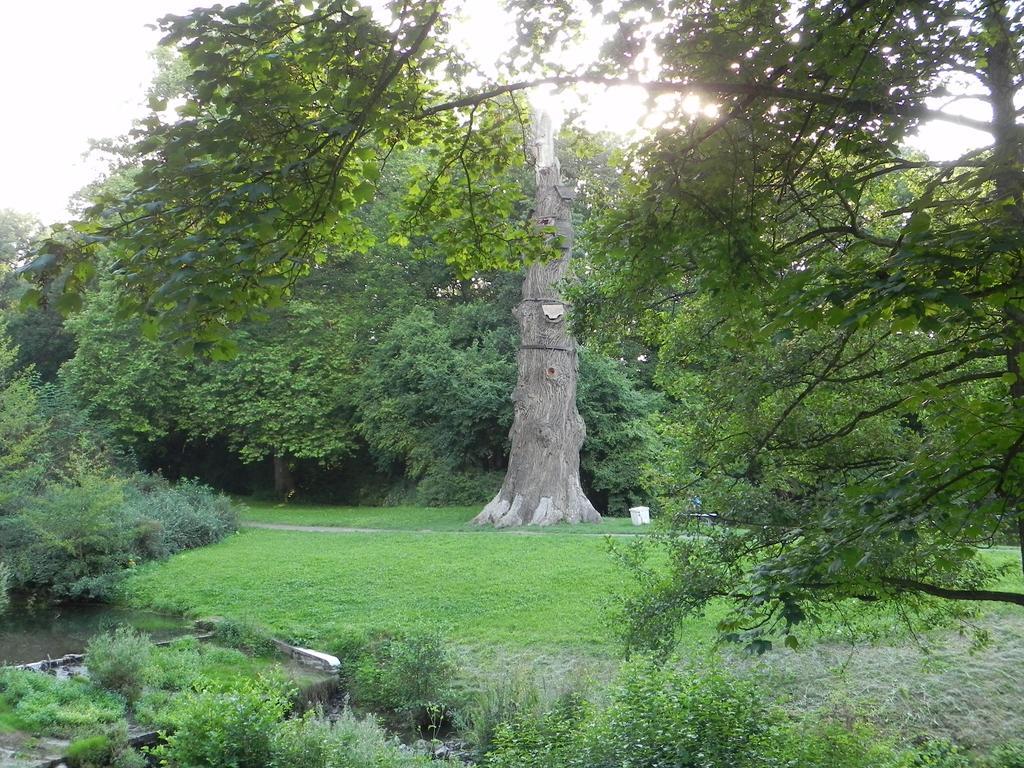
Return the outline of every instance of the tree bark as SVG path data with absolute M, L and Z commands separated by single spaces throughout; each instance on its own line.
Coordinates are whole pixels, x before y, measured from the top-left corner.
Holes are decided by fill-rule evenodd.
M 290 465 L 287 457 L 276 453 L 273 457 L 274 491 L 277 496 L 281 498 L 286 498 L 293 494 L 295 490 L 295 484 Z
M 511 446 L 507 473 L 501 490 L 473 522 L 501 527 L 600 521 L 600 516 L 584 493 L 579 478 L 579 452 L 585 438 L 585 426 L 576 406 L 577 374 L 577 347 L 567 328 L 567 306 L 558 293 L 558 285 L 565 275 L 571 259 L 572 229 L 570 214 L 572 192 L 561 184 L 559 164 L 554 156 L 550 119 L 541 120 L 537 145 L 537 185 L 534 220 L 539 227 L 554 228 L 562 256 L 529 266 L 524 279 L 521 302 L 514 311 L 521 331 L 517 384 L 513 394 L 514 422 L 510 432 Z

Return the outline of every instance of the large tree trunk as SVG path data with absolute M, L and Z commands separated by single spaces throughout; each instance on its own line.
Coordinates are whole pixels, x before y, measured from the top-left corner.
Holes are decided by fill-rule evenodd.
M 295 484 L 291 469 L 290 463 L 286 455 L 276 454 L 273 457 L 274 491 L 279 498 L 286 499 L 294 493 L 295 489 Z
M 560 522 L 598 522 L 601 518 L 582 490 L 579 477 L 579 452 L 585 437 L 585 425 L 576 408 L 577 370 L 577 348 L 567 329 L 566 305 L 558 294 L 558 285 L 566 273 L 571 258 L 572 232 L 570 213 L 571 191 L 561 185 L 559 165 L 554 155 L 550 121 L 543 119 L 539 130 L 535 219 L 538 226 L 555 228 L 563 256 L 529 266 L 523 282 L 522 300 L 514 312 L 520 326 L 521 337 L 518 355 L 518 383 L 512 395 L 514 414 L 508 470 L 501 490 L 473 522 L 501 527 L 524 525 L 547 525 Z

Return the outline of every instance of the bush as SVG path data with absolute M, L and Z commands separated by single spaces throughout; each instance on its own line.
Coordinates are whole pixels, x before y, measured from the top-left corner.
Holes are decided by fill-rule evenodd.
M 182 480 L 173 486 L 158 476 L 137 474 L 126 487 L 124 502 L 128 516 L 135 521 L 135 530 L 141 557 L 145 559 L 160 559 L 184 550 L 215 543 L 237 529 L 237 514 L 231 501 L 226 497 L 192 480 Z
M 442 467 L 435 467 L 428 471 L 416 488 L 416 504 L 420 506 L 434 507 L 481 504 L 490 501 L 501 487 L 504 473 L 492 471 L 458 471 Z
M 913 768 L 970 768 L 971 762 L 959 747 L 948 741 L 942 740 L 934 740 L 925 743 L 909 755 L 909 765 Z
M 86 681 L 79 679 L 64 681 L 32 671 L 0 667 L 0 698 L 12 707 L 19 728 L 38 736 L 70 736 L 87 729 L 95 730 L 102 725 L 119 722 L 125 715 L 124 701 L 118 696 L 102 690 Z
M 806 768 L 909 768 L 918 755 L 912 751 L 902 753 L 872 729 L 864 725 L 848 728 L 838 723 L 820 721 L 810 716 L 795 723 L 787 721 L 775 729 L 768 741 L 769 753 L 777 755 L 778 764 Z M 958 768 L 960 763 L 937 763 L 934 768 Z
M 123 749 L 115 754 L 111 762 L 111 768 L 148 768 L 149 763 L 145 756 L 137 750 L 126 745 Z
M 10 601 L 10 590 L 13 579 L 13 575 L 10 569 L 4 562 L 0 561 L 0 617 L 9 609 Z
M 523 717 L 497 729 L 494 750 L 487 755 L 484 764 L 490 768 L 692 768 L 766 768 L 772 766 L 795 768 L 909 768 L 908 757 L 867 728 L 848 730 L 833 724 L 810 720 L 793 723 L 767 704 L 769 696 L 752 683 L 717 670 L 702 672 L 658 667 L 643 659 L 627 665 L 611 690 L 607 705 L 599 709 L 585 702 L 568 700 L 541 718 Z
M 219 644 L 245 652 L 252 655 L 266 655 L 276 652 L 276 647 L 268 633 L 258 625 L 249 620 L 241 620 L 226 618 L 218 620 L 215 624 L 213 631 L 214 637 Z
M 764 739 L 775 722 L 765 703 L 767 697 L 753 685 L 715 670 L 699 675 L 689 670 L 661 669 L 643 659 L 628 665 L 612 695 L 611 704 L 600 714 L 586 749 L 589 766 L 617 766 L 627 759 L 637 766 L 675 766 L 679 768 L 713 766 L 735 768 L 756 763 L 765 751 Z
M 985 768 L 1024 768 L 1024 740 L 1013 740 L 995 748 L 984 764 Z
M 130 706 L 142 693 L 154 646 L 149 638 L 127 627 L 120 627 L 111 632 L 103 633 L 92 638 L 86 649 L 86 664 L 91 679 L 100 686 L 123 696 Z
M 590 706 L 585 700 L 568 697 L 560 700 L 554 708 L 540 717 L 521 716 L 512 722 L 500 725 L 495 732 L 492 750 L 486 756 L 483 764 L 490 768 L 587 768 L 581 757 L 587 741 L 587 733 L 593 713 Z
M 344 710 L 333 724 L 311 714 L 280 723 L 274 735 L 270 768 L 401 768 L 405 766 L 430 765 L 428 758 L 408 756 L 402 753 L 396 743 L 391 742 L 372 717 L 361 719 L 354 716 L 349 710 Z
M 305 717 L 288 720 L 283 719 L 289 707 L 290 691 L 277 681 L 265 678 L 257 681 L 237 681 L 226 687 L 206 689 L 179 697 L 173 724 L 175 732 L 151 752 L 165 764 L 176 766 L 203 766 L 207 768 L 403 768 L 426 765 L 427 761 L 405 755 L 385 735 L 372 718 L 358 719 L 349 711 L 343 712 L 335 723 L 330 723 L 309 713 Z
M 16 553 L 14 562 L 19 582 L 28 586 L 45 589 L 54 597 L 61 599 L 74 598 L 103 599 L 109 597 L 118 574 L 132 563 L 134 555 L 131 520 L 124 514 L 121 484 L 117 481 L 96 475 L 82 476 L 74 485 L 52 485 L 39 496 L 29 501 L 21 517 L 29 535 L 24 547 Z
M 460 732 L 474 747 L 479 755 L 484 755 L 493 748 L 495 735 L 500 727 L 533 716 L 540 715 L 541 699 L 540 692 L 532 676 L 526 670 L 516 670 L 501 676 L 494 684 L 468 694 L 459 708 L 456 718 Z
M 644 469 L 655 461 L 659 448 L 659 439 L 651 417 L 661 405 L 659 396 L 639 386 L 632 380 L 624 363 L 583 347 L 580 351 L 579 370 L 578 409 L 586 424 L 587 437 L 580 454 L 581 481 L 588 496 L 603 514 L 626 517 L 630 506 L 650 503 L 651 491 L 644 479 Z
M 10 567 L 3 580 L 7 587 L 37 590 L 57 599 L 108 599 L 121 574 L 140 560 L 164 557 L 180 550 L 215 542 L 237 527 L 233 508 L 227 499 L 189 480 L 174 486 L 157 477 L 139 475 L 126 482 L 128 460 L 111 449 L 111 435 L 78 407 L 63 386 L 38 387 L 30 372 L 13 371 L 15 353 L 0 328 L 0 558 Z
M 206 766 L 210 768 L 265 768 L 270 763 L 275 729 L 290 707 L 290 690 L 276 680 L 261 678 L 256 680 L 238 680 L 228 689 L 208 688 L 182 698 L 175 708 L 173 719 L 175 730 L 151 752 L 167 764 L 183 766 Z
M 271 757 L 268 768 L 331 768 L 335 763 L 335 749 L 329 724 L 314 718 L 310 712 L 304 717 L 285 721 L 278 726 L 271 743 Z
M 331 729 L 335 745 L 336 768 L 408 768 L 431 765 L 431 761 L 424 757 L 415 757 L 403 754 L 396 742 L 390 739 L 373 717 L 358 718 L 349 710 L 344 710 Z
M 112 761 L 115 753 L 115 746 L 107 735 L 95 735 L 74 741 L 68 747 L 65 754 L 66 761 L 70 768 L 102 768 L 109 765 Z
M 435 724 L 444 713 L 451 694 L 451 685 L 455 672 L 454 662 L 441 634 L 430 628 L 422 627 L 394 632 L 376 632 L 362 638 L 350 636 L 336 643 L 332 649 L 342 661 L 342 674 L 355 702 L 379 711 L 397 715 L 408 724 L 426 725 Z
M 237 528 L 237 519 L 230 500 L 190 480 L 172 486 L 159 477 L 137 475 L 129 482 L 98 473 L 93 467 L 75 475 L 75 479 L 51 484 L 35 496 L 25 500 L 17 514 L 0 518 L 0 552 L 11 567 L 10 585 L 45 591 L 54 599 L 110 599 L 123 573 L 140 561 L 165 557 L 187 548 L 211 544 Z

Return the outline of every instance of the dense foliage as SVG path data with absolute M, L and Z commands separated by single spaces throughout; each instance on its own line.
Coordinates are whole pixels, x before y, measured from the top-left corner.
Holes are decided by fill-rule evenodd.
M 145 681 L 145 675 L 150 665 L 153 648 L 152 643 L 144 636 L 127 627 L 120 627 L 111 632 L 98 635 L 90 640 L 85 652 L 89 679 L 98 686 L 122 696 L 130 707 L 142 694 Z
M 452 688 L 456 667 L 451 650 L 438 629 L 422 626 L 413 626 L 390 632 L 379 631 L 345 637 L 333 643 L 331 649 L 343 662 L 341 673 L 345 686 L 357 704 L 388 715 L 400 727 L 437 728 L 446 717 L 453 698 Z
M 4 438 L 0 450 L 0 558 L 4 563 L 5 588 L 37 592 L 53 598 L 105 597 L 125 570 L 144 560 L 166 557 L 180 550 L 217 541 L 235 528 L 235 512 L 230 502 L 204 487 L 188 483 L 175 487 L 160 478 L 129 474 L 118 457 L 105 443 L 103 432 L 70 408 L 59 387 L 39 388 L 33 380 L 30 370 L 16 370 L 14 350 L 0 335 L 0 432 Z
M 82 679 L 64 681 L 32 671 L 3 667 L 0 671 L 0 700 L 13 711 L 13 725 L 30 733 L 40 735 L 61 736 L 74 735 L 84 728 L 95 728 L 118 721 L 124 714 L 124 701 L 118 696 L 104 691 Z
M 927 743 L 920 748 L 899 749 L 878 732 L 863 726 L 852 729 L 812 716 L 793 721 L 767 703 L 767 695 L 757 685 L 718 669 L 699 670 L 657 666 L 640 660 L 627 665 L 601 705 L 573 696 L 564 698 L 542 717 L 519 717 L 498 731 L 495 748 L 483 762 L 491 768 L 606 768 L 669 768 L 738 768 L 785 765 L 800 768 L 923 768 L 929 766 L 956 768 L 972 764 L 951 746 Z M 1014 765 L 993 760 L 992 765 Z
M 87 656 L 90 677 L 65 680 L 27 670 L 0 668 L 0 731 L 18 730 L 35 737 L 64 737 L 73 739 L 66 752 L 69 764 L 82 768 L 140 768 L 147 760 L 128 745 L 128 720 L 163 731 L 164 739 L 146 756 L 176 768 L 204 765 L 210 768 L 266 768 L 399 768 L 423 764 L 422 759 L 403 754 L 372 718 L 358 718 L 347 708 L 329 723 L 314 711 L 294 717 L 297 688 L 282 672 L 279 657 L 253 658 L 238 651 L 188 638 L 160 647 L 127 629 L 99 635 L 90 644 Z
M 477 504 L 486 501 L 499 486 L 506 459 L 517 341 L 512 312 L 520 291 L 516 275 L 484 272 L 473 279 L 459 279 L 442 241 L 422 236 L 407 244 L 387 238 L 431 152 L 409 148 L 392 153 L 376 182 L 378 199 L 352 214 L 375 244 L 357 248 L 349 241 L 326 246 L 309 275 L 295 281 L 287 304 L 269 307 L 253 320 L 233 323 L 219 335 L 220 359 L 186 354 L 174 333 L 157 334 L 151 318 L 124 316 L 125 287 L 117 272 L 118 244 L 106 243 L 89 262 L 99 273 L 88 280 L 80 312 L 61 318 L 57 285 L 48 286 L 42 307 L 34 307 L 25 282 L 0 274 L 0 311 L 16 350 L 15 370 L 32 366 L 60 399 L 61 413 L 79 412 L 109 447 L 142 466 L 173 478 L 197 476 L 230 492 L 261 493 L 360 503 Z M 656 444 L 646 419 L 658 404 L 624 362 L 583 350 L 580 405 L 591 435 L 583 454 L 583 481 L 599 507 L 617 514 L 648 494 L 639 471 Z M 93 198 L 119 194 L 132 184 L 143 156 L 130 143 L 113 145 L 114 171 L 87 191 Z M 0 220 L 19 233 L 19 252 L 27 252 L 32 233 L 17 216 L 0 212 Z M 165 68 L 168 94 L 184 90 L 182 60 L 174 58 Z
M 683 101 L 661 100 L 665 121 L 623 153 L 621 181 L 588 237 L 593 269 L 580 297 L 591 301 L 584 315 L 593 331 L 615 337 L 624 327 L 657 353 L 656 385 L 671 398 L 662 429 L 668 446 L 659 474 L 662 502 L 677 518 L 676 534 L 664 542 L 673 577 L 646 581 L 651 590 L 630 603 L 637 630 L 655 643 L 683 616 L 724 598 L 736 608 L 720 630 L 762 651 L 781 636 L 794 645 L 799 625 L 847 599 L 899 604 L 901 610 L 931 607 L 924 595 L 954 601 L 988 600 L 1024 605 L 1024 596 L 994 587 L 997 576 L 977 559 L 977 548 L 1005 542 L 1023 546 L 1024 420 L 1020 366 L 1024 150 L 1019 109 L 1024 16 L 1017 2 L 830 3 L 633 3 L 618 27 L 600 62 L 604 77 L 628 77 L 641 54 L 661 62 L 651 93 L 689 94 L 714 108 L 695 112 Z M 910 150 L 906 144 L 927 121 L 976 129 L 979 148 L 941 161 Z M 965 99 L 987 106 L 992 119 L 969 117 L 952 104 Z M 635 295 L 653 297 L 638 308 Z

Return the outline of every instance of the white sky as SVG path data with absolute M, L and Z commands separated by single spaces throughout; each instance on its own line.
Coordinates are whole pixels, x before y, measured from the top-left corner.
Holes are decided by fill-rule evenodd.
M 143 115 L 142 96 L 155 70 L 148 56 L 160 37 L 157 31 L 145 27 L 167 13 L 182 14 L 205 0 L 0 0 L 0 206 L 35 215 L 48 224 L 66 218 L 68 198 L 103 171 L 98 162 L 84 159 L 89 140 L 117 136 L 130 130 L 133 119 Z M 498 11 L 498 0 L 465 0 L 469 10 L 465 38 L 471 55 L 487 67 L 514 36 L 511 26 Z M 640 90 L 623 89 L 594 101 L 587 127 L 625 133 L 636 127 L 645 97 Z M 937 158 L 954 157 L 966 148 L 988 142 L 985 136 L 974 131 L 935 124 L 926 127 L 916 145 Z M 535 102 L 544 105 L 547 99 L 537 95 Z
M 90 139 L 121 135 L 130 129 L 133 118 L 142 114 L 142 95 L 155 70 L 148 56 L 159 40 L 159 33 L 144 26 L 169 13 L 183 13 L 202 2 L 191 0 L 0 0 L 0 207 L 34 214 L 47 223 L 66 217 L 67 198 L 98 175 L 100 168 L 83 160 Z

